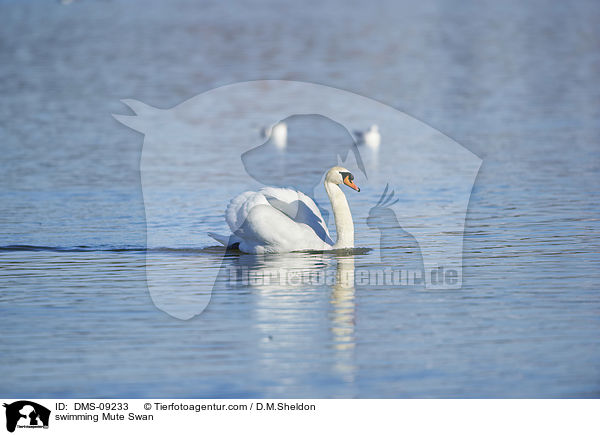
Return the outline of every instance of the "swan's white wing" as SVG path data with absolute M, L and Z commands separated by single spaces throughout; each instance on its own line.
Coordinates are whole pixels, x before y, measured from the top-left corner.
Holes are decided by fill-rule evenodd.
M 240 194 L 231 200 L 226 210 L 226 221 L 231 231 L 234 235 L 244 223 L 251 209 L 258 205 L 268 205 L 266 198 L 258 192 L 248 191 Z
M 308 225 L 323 242 L 333 245 L 332 241 L 325 222 L 318 208 L 312 199 L 303 193 L 292 189 L 267 187 L 262 189 L 259 193 L 262 193 L 270 205 L 277 209 L 296 222 Z
M 245 192 L 239 195 L 232 200 L 226 210 L 226 220 L 233 234 L 240 240 L 240 250 L 253 253 L 294 251 L 292 250 L 324 249 L 329 245 L 333 245 L 323 219 L 315 203 L 307 196 L 302 193 L 291 189 L 275 188 L 265 188 L 258 192 Z

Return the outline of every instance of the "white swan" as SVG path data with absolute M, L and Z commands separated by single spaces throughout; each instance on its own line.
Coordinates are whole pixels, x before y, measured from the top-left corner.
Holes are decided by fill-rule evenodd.
M 327 172 L 324 182 L 325 189 L 331 202 L 336 227 L 337 239 L 335 243 L 331 239 L 325 223 L 318 208 L 312 199 L 301 192 L 292 189 L 268 187 L 256 192 L 244 192 L 233 199 L 228 206 L 226 212 L 226 220 L 232 232 L 230 237 L 209 233 L 217 241 L 228 247 L 237 247 L 243 252 L 256 254 L 314 250 L 349 249 L 354 247 L 354 227 L 350 209 L 346 198 L 339 185 L 343 183 L 357 191 L 361 191 L 353 182 L 354 177 L 346 168 L 335 166 Z
M 374 124 L 370 128 L 370 129 L 365 132 L 359 131 L 353 131 L 358 141 L 372 148 L 378 148 L 380 144 L 381 140 L 381 136 L 379 132 L 378 126 Z
M 264 127 L 261 131 L 261 136 L 265 139 L 273 139 L 273 141 L 277 147 L 282 148 L 286 146 L 287 142 L 287 125 L 283 122 L 279 122 L 272 126 Z

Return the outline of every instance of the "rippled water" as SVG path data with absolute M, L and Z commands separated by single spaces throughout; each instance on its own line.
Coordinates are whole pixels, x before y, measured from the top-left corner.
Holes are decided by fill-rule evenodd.
M 600 169 L 599 5 L 589 1 L 566 6 L 555 2 L 451 2 L 352 4 L 288 4 L 284 10 L 268 2 L 233 9 L 217 2 L 153 2 L 81 1 L 65 7 L 56 2 L 0 2 L 0 151 L 0 326 L 1 396 L 32 397 L 594 397 L 600 396 L 600 263 L 598 174 Z M 197 192 L 165 192 L 165 198 L 191 200 L 193 213 L 163 216 L 168 237 L 146 252 L 146 221 L 140 178 L 141 136 L 117 123 L 109 114 L 126 112 L 119 99 L 135 98 L 165 109 L 218 85 L 267 77 L 321 83 L 376 98 L 439 129 L 484 159 L 469 202 L 464 239 L 463 289 L 443 290 L 346 283 L 345 274 L 359 275 L 381 266 L 379 231 L 369 228 L 366 218 L 382 187 L 346 192 L 356 217 L 357 239 L 363 250 L 350 254 L 295 253 L 258 259 L 232 252 L 223 257 L 204 233 L 224 227 L 222 213 L 227 200 L 238 191 L 209 170 L 212 193 L 198 198 Z M 212 289 L 210 303 L 200 316 L 182 322 L 155 308 L 146 285 L 146 255 L 158 260 L 166 270 L 200 262 L 207 272 L 191 269 L 177 278 Z M 330 279 L 318 284 L 256 282 L 230 273 L 231 268 L 320 272 Z M 426 197 L 411 198 L 409 191 L 397 191 L 408 211 Z M 204 238 L 201 244 L 190 243 L 190 233 Z M 221 271 L 213 289 L 213 271 Z

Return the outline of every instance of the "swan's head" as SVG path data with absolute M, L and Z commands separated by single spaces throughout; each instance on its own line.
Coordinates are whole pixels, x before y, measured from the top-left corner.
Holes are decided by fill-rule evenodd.
M 370 130 L 373 132 L 378 132 L 378 125 L 374 124 L 370 127 Z
M 329 170 L 325 178 L 325 181 L 338 185 L 340 184 L 344 184 L 359 192 L 360 192 L 360 188 L 354 183 L 354 177 L 352 173 L 347 169 L 339 166 L 335 166 Z

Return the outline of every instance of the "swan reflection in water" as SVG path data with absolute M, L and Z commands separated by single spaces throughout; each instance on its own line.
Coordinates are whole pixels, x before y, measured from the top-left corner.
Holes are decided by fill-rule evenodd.
M 312 351 L 312 343 L 320 337 L 330 335 L 332 359 L 328 367 L 345 382 L 352 382 L 355 369 L 355 288 L 354 273 L 356 253 L 326 252 L 315 253 L 299 252 L 270 255 L 255 255 L 239 254 L 231 251 L 224 257 L 219 278 L 212 295 L 237 293 L 245 293 L 244 299 L 252 305 L 250 312 L 259 338 L 257 345 L 263 364 L 269 364 L 269 356 L 276 352 L 288 351 L 292 357 Z M 321 365 L 327 360 L 316 354 L 315 358 Z
M 335 347 L 340 350 L 350 349 L 354 347 L 355 305 L 355 288 L 354 257 L 350 255 L 337 257 L 336 274 L 336 279 L 331 291 L 331 303 L 333 307 L 331 319 L 332 319 L 332 330 Z
M 346 382 L 350 382 L 354 381 L 354 375 L 356 368 L 354 348 L 356 344 L 355 337 L 355 321 L 356 317 L 355 296 L 355 282 L 354 255 L 340 256 L 337 258 L 336 273 L 336 280 L 331 293 L 331 302 L 332 308 L 330 317 L 333 346 L 336 352 L 335 367 L 335 371 L 342 375 Z

